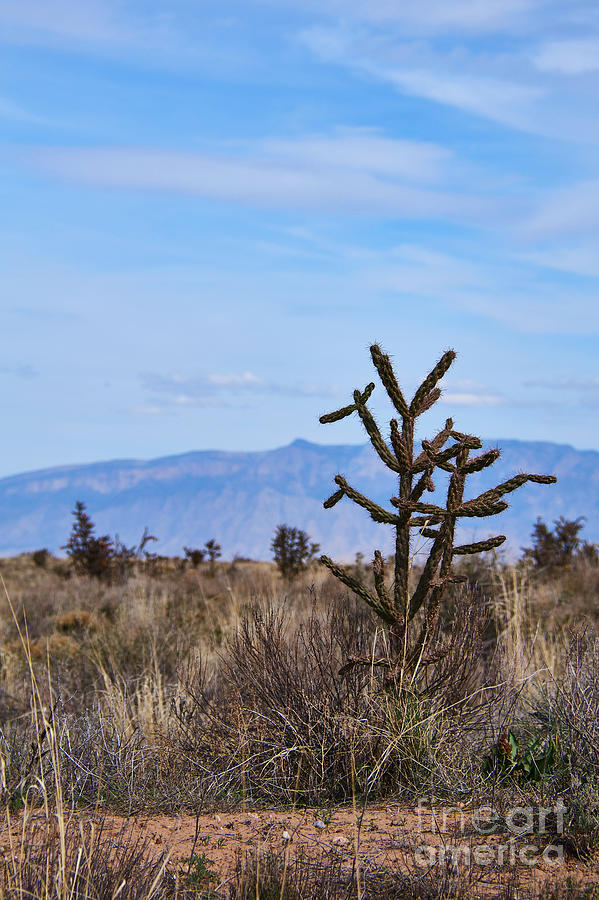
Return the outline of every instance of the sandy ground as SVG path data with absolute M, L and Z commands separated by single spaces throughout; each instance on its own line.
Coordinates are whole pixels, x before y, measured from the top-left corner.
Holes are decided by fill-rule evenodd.
M 318 810 L 241 812 L 149 817 L 135 814 L 129 818 L 95 812 L 74 814 L 72 826 L 102 820 L 115 835 L 125 829 L 129 837 L 145 839 L 151 856 L 170 854 L 170 864 L 183 870 L 192 853 L 201 858 L 206 871 L 215 875 L 212 887 L 225 884 L 232 874 L 237 860 L 244 853 L 273 851 L 293 857 L 300 851 L 314 857 L 324 854 L 352 867 L 358 859 L 360 870 L 366 873 L 382 866 L 424 874 L 434 864 L 457 868 L 471 881 L 473 893 L 491 896 L 517 869 L 523 887 L 537 889 L 547 880 L 553 883 L 571 877 L 589 884 L 599 884 L 599 858 L 585 864 L 562 855 L 546 834 L 515 834 L 505 827 L 497 833 L 487 835 L 488 819 L 484 812 L 460 808 L 432 809 L 428 803 L 417 807 L 388 804 L 364 808 L 338 807 L 330 811 Z M 538 832 L 543 823 L 535 820 L 532 827 Z

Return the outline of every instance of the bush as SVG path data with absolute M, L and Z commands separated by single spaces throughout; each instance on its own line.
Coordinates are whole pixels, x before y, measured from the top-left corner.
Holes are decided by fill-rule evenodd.
M 310 543 L 310 537 L 302 530 L 284 524 L 277 527 L 270 548 L 273 552 L 275 562 L 282 576 L 290 581 L 306 568 L 309 563 L 320 549 L 319 545 L 315 543 Z
M 152 857 L 152 849 L 148 841 L 137 838 L 127 828 L 115 833 L 103 820 L 96 828 L 67 829 L 63 844 L 60 839 L 59 825 L 46 822 L 32 826 L 24 824 L 21 845 L 15 847 L 13 853 L 4 852 L 0 861 L 0 894 L 6 900 L 21 900 L 25 897 L 55 900 L 66 897 L 82 900 L 113 900 L 117 895 L 123 900 L 145 900 L 152 896 L 174 899 L 177 895 L 175 879 L 166 868 L 163 856 Z
M 524 554 L 523 559 L 531 564 L 536 571 L 550 571 L 571 566 L 574 562 L 585 559 L 596 563 L 599 559 L 599 551 L 597 545 L 580 539 L 579 533 L 585 523 L 585 517 L 581 516 L 574 520 L 567 520 L 562 515 L 554 523 L 554 531 L 550 530 L 540 517 L 536 521 L 531 535 L 533 546 L 529 548 L 523 548 Z
M 214 576 L 216 569 L 216 560 L 221 557 L 221 546 L 214 539 L 210 539 L 205 544 L 205 552 L 208 556 L 210 563 L 210 574 Z
M 186 546 L 183 547 L 185 556 L 185 560 L 190 562 L 193 568 L 197 568 L 204 560 L 205 556 L 205 551 L 197 548 L 193 548 Z
M 32 561 L 37 567 L 45 569 L 47 566 L 48 562 L 52 555 L 47 548 L 43 548 L 35 551 L 31 555 Z
M 73 514 L 75 518 L 69 542 L 60 548 L 66 551 L 78 573 L 101 579 L 109 580 L 112 575 L 112 566 L 115 552 L 113 543 L 107 534 L 99 538 L 94 535 L 95 526 L 90 517 L 86 512 L 86 507 L 84 503 L 77 501 Z

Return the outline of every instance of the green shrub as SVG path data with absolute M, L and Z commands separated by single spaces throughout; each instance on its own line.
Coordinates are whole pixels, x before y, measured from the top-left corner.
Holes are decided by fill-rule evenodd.
M 273 552 L 275 562 L 282 576 L 290 581 L 299 575 L 306 567 L 320 549 L 318 544 L 310 542 L 310 538 L 303 530 L 283 524 L 277 527 L 270 548 Z
M 554 523 L 554 531 L 550 530 L 540 517 L 536 520 L 531 537 L 533 546 L 529 548 L 523 548 L 524 552 L 523 560 L 530 563 L 536 571 L 550 571 L 571 566 L 574 562 L 585 559 L 595 563 L 599 560 L 599 549 L 597 545 L 579 539 L 579 533 L 583 526 L 586 517 L 581 516 L 574 520 L 567 520 L 561 515 Z
M 95 526 L 90 517 L 86 512 L 86 507 L 84 503 L 77 501 L 73 514 L 75 518 L 69 540 L 61 549 L 65 550 L 70 558 L 77 573 L 100 579 L 109 580 L 112 575 L 112 568 L 115 552 L 113 543 L 107 534 L 97 538 L 94 533 Z

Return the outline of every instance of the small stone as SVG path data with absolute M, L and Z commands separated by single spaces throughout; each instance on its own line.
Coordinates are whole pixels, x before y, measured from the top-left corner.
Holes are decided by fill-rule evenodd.
M 316 820 L 314 823 L 314 827 L 320 830 L 322 830 L 326 828 L 326 824 L 321 820 Z
M 283 841 L 287 842 L 291 840 L 291 836 L 288 831 L 284 831 L 282 834 L 282 837 Z
M 332 844 L 338 846 L 345 846 L 349 844 L 349 839 L 345 835 L 341 834 L 336 834 L 338 835 L 334 835 L 331 841 Z

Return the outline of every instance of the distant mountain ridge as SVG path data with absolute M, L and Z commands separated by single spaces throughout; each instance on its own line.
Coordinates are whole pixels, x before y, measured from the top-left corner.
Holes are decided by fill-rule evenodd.
M 69 537 L 75 501 L 84 501 L 99 533 L 117 534 L 127 544 L 137 543 L 146 525 L 160 540 L 154 547 L 162 555 L 181 555 L 183 545 L 200 546 L 213 537 L 222 545 L 224 559 L 238 555 L 258 559 L 271 559 L 270 544 L 276 526 L 282 522 L 305 529 L 327 554 L 342 561 L 353 559 L 357 550 L 369 555 L 375 547 L 389 553 L 392 548 L 392 529 L 372 522 L 366 512 L 345 499 L 331 510 L 323 510 L 322 503 L 334 490 L 333 476 L 341 472 L 355 488 L 390 509 L 389 498 L 397 493 L 395 477 L 383 465 L 370 445 L 320 445 L 299 439 L 287 446 L 260 452 L 197 451 L 146 461 L 128 459 L 51 468 L 0 479 L 0 557 L 46 547 L 56 553 Z M 485 450 L 496 445 L 503 451 L 500 459 L 490 468 L 469 478 L 469 497 L 519 472 L 556 475 L 559 483 L 549 486 L 529 484 L 509 496 L 510 510 L 489 520 L 469 520 L 462 532 L 463 539 L 481 539 L 489 534 L 506 533 L 512 555 L 519 555 L 522 546 L 530 543 L 530 532 L 538 515 L 549 524 L 561 515 L 572 520 L 583 514 L 587 520 L 582 534 L 588 540 L 599 541 L 599 452 L 551 443 L 510 440 L 484 441 Z

